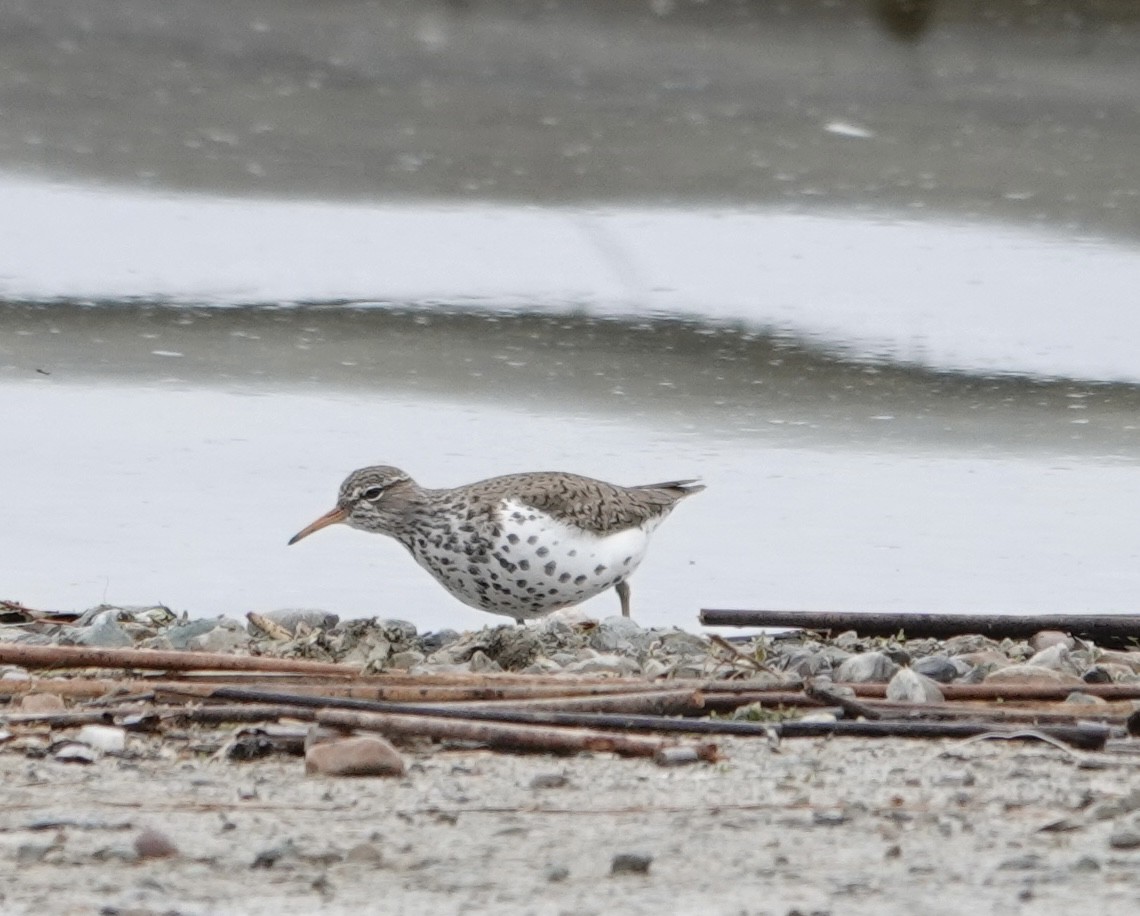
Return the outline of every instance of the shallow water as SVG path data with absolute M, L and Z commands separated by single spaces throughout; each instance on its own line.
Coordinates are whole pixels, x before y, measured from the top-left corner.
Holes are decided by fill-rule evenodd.
M 694 626 L 699 606 L 956 611 L 1126 611 L 1140 593 L 1140 310 L 1136 65 L 1140 23 L 1129 3 L 918 4 L 935 15 L 908 18 L 906 3 L 550 5 L 239 2 L 158 10 L 131 2 L 77 13 L 69 3 L 13 4 L 0 12 L 6 32 L 23 36 L 0 66 L 0 595 L 45 608 L 161 600 L 197 615 L 309 604 L 351 615 L 405 616 L 426 627 L 470 627 L 490 619 L 451 600 L 391 541 L 337 528 L 286 549 L 287 537 L 330 506 L 342 476 L 363 463 L 397 463 L 433 487 L 519 470 L 564 469 L 631 484 L 698 475 L 709 485 L 660 528 L 633 585 L 635 615 L 646 623 Z M 598 616 L 617 609 L 612 594 L 585 605 Z

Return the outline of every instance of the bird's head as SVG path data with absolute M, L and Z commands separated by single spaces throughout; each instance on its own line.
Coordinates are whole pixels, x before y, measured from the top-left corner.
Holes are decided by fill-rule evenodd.
M 416 488 L 408 474 L 397 468 L 388 466 L 373 466 L 354 471 L 341 484 L 336 506 L 300 531 L 289 540 L 290 545 L 331 524 L 344 523 L 352 527 L 371 532 L 391 534 L 402 518 L 407 507 L 410 491 Z

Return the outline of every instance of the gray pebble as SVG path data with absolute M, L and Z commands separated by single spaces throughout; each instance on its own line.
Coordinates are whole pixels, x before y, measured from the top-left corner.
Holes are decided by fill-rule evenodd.
M 933 655 L 917 659 L 911 665 L 912 670 L 938 683 L 950 683 L 969 672 L 972 668 L 967 664 L 942 655 Z
M 653 858 L 650 854 L 634 852 L 618 853 L 612 858 L 610 875 L 629 875 L 638 874 L 643 875 L 648 874 Z
M 560 865 L 552 865 L 547 867 L 544 873 L 544 877 L 548 882 L 553 883 L 561 882 L 567 879 L 569 875 L 569 870 L 566 866 Z
M 886 698 L 892 702 L 911 703 L 940 703 L 944 701 L 944 697 L 936 682 L 929 678 L 916 672 L 910 668 L 902 668 L 891 678 L 886 690 Z
M 1140 848 L 1140 832 L 1135 829 L 1125 828 L 1116 831 L 1112 833 L 1109 839 L 1109 846 L 1115 849 L 1133 849 Z
M 884 683 L 890 680 L 899 669 L 898 665 L 881 652 L 873 651 L 853 656 L 842 663 L 835 673 L 835 680 L 839 682 L 864 683 L 869 682 Z

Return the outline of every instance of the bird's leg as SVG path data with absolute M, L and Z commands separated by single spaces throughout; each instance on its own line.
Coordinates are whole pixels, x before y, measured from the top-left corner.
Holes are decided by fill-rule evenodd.
M 621 612 L 623 617 L 630 617 L 630 587 L 624 580 L 617 583 L 615 587 L 621 603 Z

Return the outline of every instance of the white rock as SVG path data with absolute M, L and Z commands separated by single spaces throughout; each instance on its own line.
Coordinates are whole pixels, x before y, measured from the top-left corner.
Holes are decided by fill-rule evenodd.
M 886 691 L 886 698 L 892 702 L 913 703 L 943 703 L 944 697 L 937 683 L 930 678 L 908 668 L 901 668 L 888 683 Z
M 126 746 L 126 731 L 120 727 L 91 724 L 82 727 L 77 735 L 75 740 L 80 743 L 104 753 L 120 753 L 124 751 Z

